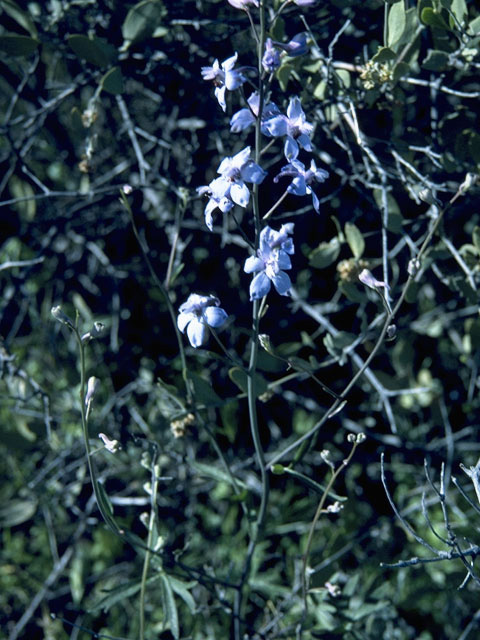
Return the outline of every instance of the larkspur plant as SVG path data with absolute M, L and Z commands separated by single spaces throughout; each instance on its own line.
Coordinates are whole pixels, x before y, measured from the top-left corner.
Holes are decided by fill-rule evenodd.
M 480 15 L 460 0 L 373 3 L 302 0 L 237 0 L 189 3 L 182 19 L 160 0 L 143 0 L 127 8 L 117 66 L 113 44 L 92 34 L 91 13 L 87 12 L 88 36 L 69 33 L 86 3 L 37 19 L 41 3 L 6 2 L 7 26 L 17 23 L 31 35 L 0 33 L 0 54 L 15 51 L 3 85 L 11 90 L 1 127 L 16 144 L 2 184 L 22 228 L 32 228 L 31 236 L 0 246 L 6 257 L 0 271 L 15 270 L 0 307 L 16 306 L 1 349 L 3 395 L 11 408 L 5 441 L 20 441 L 19 455 L 3 447 L 12 478 L 3 487 L 0 523 L 5 530 L 2 554 L 0 624 L 13 640 L 29 635 L 128 638 L 307 640 L 318 638 L 470 639 L 479 615 L 465 621 L 469 599 L 477 608 L 479 548 L 464 533 L 478 515 L 477 502 L 461 489 L 450 520 L 448 491 L 457 443 L 476 449 L 478 401 L 480 214 L 455 208 L 457 199 L 476 186 L 479 161 L 473 110 L 464 105 L 478 99 L 478 54 Z M 19 364 L 30 345 L 23 334 L 16 353 L 8 354 L 13 335 L 27 324 L 37 325 L 46 301 L 73 287 L 78 273 L 83 295 L 73 292 L 75 314 L 53 306 L 54 330 L 67 338 L 42 356 L 42 367 L 30 356 L 25 370 Z M 83 173 L 78 191 L 52 191 L 61 169 L 50 144 L 51 109 L 64 121 L 77 121 L 84 96 L 88 103 L 68 140 L 86 150 L 77 168 L 61 163 L 70 185 Z M 425 475 L 433 500 L 411 501 L 419 493 L 413 473 L 411 489 L 390 492 L 390 470 L 397 480 L 406 474 L 377 455 L 376 442 L 400 459 L 420 443 L 429 442 Z M 174 110 L 164 81 L 152 110 L 159 118 L 138 117 L 134 104 L 145 105 L 158 69 L 182 89 Z M 412 558 L 387 566 L 404 572 L 400 581 L 390 579 L 369 557 L 413 546 Z M 392 118 L 392 137 L 376 141 L 369 119 L 377 101 Z M 116 124 L 111 157 L 102 153 L 102 175 L 95 175 L 94 139 L 109 139 L 100 122 Z M 434 104 L 424 144 L 415 122 L 425 117 L 412 99 L 426 87 Z M 448 212 L 462 217 L 472 239 L 459 249 L 450 241 Z M 61 66 L 48 38 L 55 20 L 67 37 Z M 336 53 L 345 36 L 353 46 L 363 33 L 372 37 L 349 61 Z M 364 438 L 364 428 L 376 429 L 362 460 L 338 482 Z M 421 586 L 405 579 L 409 566 L 423 563 L 417 545 L 427 549 Z M 480 461 L 462 468 L 480 501 Z M 462 429 L 453 433 L 449 399 L 460 397 Z M 383 512 L 389 503 L 411 539 L 395 537 L 393 520 Z M 446 354 L 444 381 L 433 356 L 434 338 L 446 331 L 435 356 Z M 137 238 L 121 260 L 117 230 Z M 387 500 L 367 500 L 374 479 L 384 484 Z M 53 203 L 66 199 L 65 218 L 51 226 Z M 431 472 L 444 447 L 448 453 L 437 484 Z M 53 60 L 44 89 L 34 70 Z M 365 83 L 365 70 L 380 65 L 386 73 Z M 450 148 L 442 139 L 457 125 L 461 132 Z M 41 278 L 22 282 L 24 268 L 41 271 Z M 76 457 L 80 422 L 86 461 Z M 111 300 L 100 287 L 107 275 L 114 284 Z M 407 205 L 423 207 L 418 216 L 402 217 Z M 49 394 L 33 378 L 43 368 Z M 74 363 L 67 376 L 56 353 Z M 54 255 L 53 279 L 41 265 Z M 452 564 L 449 574 L 431 568 L 447 560 Z M 63 87 L 64 74 L 72 84 L 52 95 L 52 84 Z M 105 175 L 119 176 L 118 184 L 104 186 Z M 41 417 L 48 437 L 40 450 Z M 470 170 L 457 180 L 455 163 Z M 32 144 L 45 122 L 48 135 Z M 421 56 L 428 37 L 436 48 Z M 206 13 L 189 20 L 193 5 Z M 218 169 L 208 185 L 201 174 Z M 411 311 L 417 296 L 423 318 Z M 92 230 L 93 205 L 101 225 Z M 367 23 L 378 10 L 382 25 Z M 92 322 L 93 306 L 105 322 Z M 112 358 L 101 358 L 109 340 Z M 96 500 L 89 499 L 86 471 Z M 448 179 L 432 179 L 448 167 Z M 383 25 L 384 47 L 376 51 Z M 79 266 L 85 247 L 86 273 Z M 109 118 L 96 117 L 109 105 Z M 215 109 L 215 130 L 207 131 Z M 35 627 L 33 612 L 43 606 Z M 415 333 L 424 345 L 416 352 Z M 442 103 L 452 110 L 441 118 Z

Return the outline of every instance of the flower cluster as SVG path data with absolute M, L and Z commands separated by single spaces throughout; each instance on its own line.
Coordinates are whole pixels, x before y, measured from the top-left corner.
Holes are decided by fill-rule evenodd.
M 251 148 L 247 147 L 234 156 L 223 159 L 218 168 L 219 178 L 214 179 L 208 186 L 199 187 L 197 191 L 200 195 L 207 194 L 209 199 L 204 212 L 206 225 L 211 231 L 213 226 L 212 212 L 218 207 L 224 213 L 230 210 L 236 204 L 244 208 L 249 204 L 250 192 L 245 182 L 260 184 L 267 174 L 263 169 L 250 158 Z
M 227 313 L 219 306 L 220 302 L 218 298 L 214 296 L 204 296 L 196 294 L 190 294 L 186 302 L 181 305 L 179 309 L 179 315 L 177 319 L 177 326 L 182 333 L 186 332 L 191 345 L 195 348 L 202 346 L 207 342 L 208 336 L 208 326 L 215 328 L 221 327 L 226 321 L 228 317 Z
M 315 210 L 318 214 L 320 204 L 319 199 L 311 187 L 311 182 L 316 181 L 322 183 L 328 178 L 328 172 L 322 169 L 317 168 L 314 160 L 312 159 L 310 164 L 310 168 L 306 170 L 303 163 L 293 158 L 291 162 L 281 169 L 280 173 L 274 178 L 274 182 L 278 182 L 281 177 L 288 176 L 293 180 L 287 188 L 288 192 L 294 195 L 301 196 L 308 194 L 312 196 L 312 203 Z
M 291 269 L 291 261 L 289 256 L 294 253 L 293 239 L 289 235 L 293 233 L 294 223 L 285 223 L 278 232 L 267 226 L 260 232 L 259 245 L 256 256 L 251 256 L 245 261 L 244 272 L 255 274 L 250 285 L 250 299 L 254 300 L 262 298 L 269 293 L 272 282 L 279 295 L 288 295 L 291 287 L 291 281 L 285 270 Z
M 234 70 L 238 55 L 236 52 L 234 55 L 226 60 L 220 65 L 217 58 L 212 66 L 202 67 L 201 71 L 203 79 L 213 81 L 215 88 L 215 95 L 223 111 L 226 111 L 226 103 L 225 96 L 226 90 L 232 91 L 240 87 L 246 80 L 243 74 L 243 69 Z

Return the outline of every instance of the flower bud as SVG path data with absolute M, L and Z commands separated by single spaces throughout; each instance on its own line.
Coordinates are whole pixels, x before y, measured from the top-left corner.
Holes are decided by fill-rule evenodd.
M 425 189 L 420 190 L 418 194 L 418 196 L 420 199 L 428 204 L 433 205 L 440 207 L 442 206 L 442 202 L 436 198 L 433 194 L 432 190 L 428 188 L 423 188 Z
M 99 379 L 93 376 L 88 379 L 87 386 L 87 390 L 85 398 L 85 404 L 87 405 L 92 401 L 94 397 L 99 384 Z
M 109 439 L 105 434 L 99 432 L 98 436 L 103 442 L 107 450 L 112 453 L 116 453 L 120 448 L 120 445 L 118 441 Z
M 61 323 L 66 325 L 73 329 L 74 328 L 74 324 L 72 320 L 62 311 L 61 306 L 54 306 L 56 307 L 52 307 L 51 312 L 52 316 Z

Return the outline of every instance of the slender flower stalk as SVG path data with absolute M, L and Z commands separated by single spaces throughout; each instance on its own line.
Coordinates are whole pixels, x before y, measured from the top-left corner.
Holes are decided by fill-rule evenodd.
M 269 496 L 269 473 L 265 463 L 265 457 L 261 442 L 258 423 L 255 376 L 257 364 L 259 341 L 258 337 L 259 331 L 261 301 L 257 299 L 252 303 L 252 333 L 247 384 L 247 391 L 250 428 L 255 449 L 258 465 L 260 469 L 262 488 L 261 500 L 255 525 L 254 534 L 250 539 L 239 585 L 234 602 L 234 634 L 235 640 L 241 640 L 242 634 L 240 620 L 242 616 L 243 602 L 243 592 L 249 578 L 252 560 L 256 547 L 262 536 L 267 511 Z M 260 162 L 262 142 L 261 138 L 262 114 L 264 103 L 264 93 L 262 60 L 266 38 L 265 9 L 263 0 L 260 0 L 259 13 L 258 47 L 257 52 L 259 86 L 258 87 L 258 116 L 255 122 L 255 144 L 254 157 L 256 164 Z M 259 185 L 254 183 L 252 199 L 255 229 L 255 252 L 259 247 L 261 227 L 261 222 L 258 193 Z

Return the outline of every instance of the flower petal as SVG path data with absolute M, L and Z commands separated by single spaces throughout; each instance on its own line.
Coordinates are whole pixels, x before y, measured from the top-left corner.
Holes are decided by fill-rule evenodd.
M 258 272 L 264 270 L 264 263 L 259 257 L 251 256 L 245 260 L 244 271 L 247 273 L 251 273 Z
M 177 320 L 177 325 L 179 330 L 183 333 L 185 332 L 185 329 L 189 322 L 191 322 L 195 317 L 196 316 L 192 313 L 183 313 L 181 312 L 178 317 Z
M 222 326 L 228 318 L 228 314 L 221 308 L 213 306 L 210 306 L 205 309 L 204 316 L 206 321 L 209 326 L 216 328 Z
M 264 271 L 262 271 L 255 276 L 252 281 L 250 285 L 250 300 L 260 299 L 267 295 L 271 288 L 271 284 L 269 279 Z
M 233 115 L 230 121 L 230 128 L 231 132 L 237 133 L 244 130 L 250 126 L 255 123 L 255 118 L 249 108 L 243 108 Z
M 250 194 L 248 187 L 242 182 L 235 182 L 230 189 L 230 196 L 233 201 L 240 206 L 245 207 L 249 204 Z
M 242 177 L 245 181 L 250 182 L 255 184 L 259 184 L 263 181 L 267 174 L 259 165 L 252 161 L 245 165 L 242 169 L 241 173 Z
M 205 323 L 195 317 L 187 326 L 187 335 L 189 340 L 192 347 L 196 348 L 203 345 L 207 341 L 208 335 L 208 331 L 207 327 Z
M 291 287 L 291 281 L 288 275 L 282 271 L 280 271 L 272 277 L 272 281 L 277 292 L 281 295 L 287 295 Z
M 291 136 L 287 136 L 285 140 L 284 149 L 284 155 L 287 161 L 291 161 L 295 160 L 298 156 L 299 151 L 299 147 L 297 143 Z

